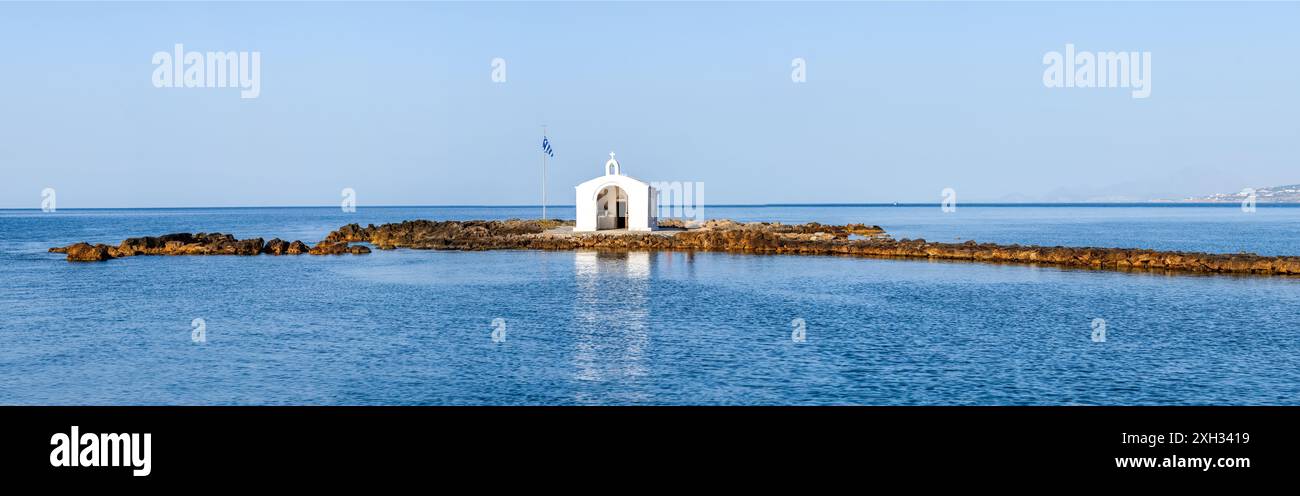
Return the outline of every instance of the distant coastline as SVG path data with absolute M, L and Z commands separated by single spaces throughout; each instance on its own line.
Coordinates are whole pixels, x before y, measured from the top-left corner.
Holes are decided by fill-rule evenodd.
M 1194 197 L 1173 201 L 1238 204 L 1248 201 L 1258 204 L 1262 203 L 1269 204 L 1300 204 L 1300 184 L 1254 188 L 1244 188 L 1241 192 L 1231 193 L 1218 193 L 1204 196 Z

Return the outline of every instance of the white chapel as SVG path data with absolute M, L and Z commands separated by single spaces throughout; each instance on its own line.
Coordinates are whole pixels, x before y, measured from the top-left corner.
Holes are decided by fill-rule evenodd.
M 647 183 L 622 174 L 620 165 L 611 151 L 609 160 L 605 164 L 604 175 L 576 185 L 576 221 L 575 232 L 589 232 L 604 230 L 653 231 L 657 226 L 657 191 Z

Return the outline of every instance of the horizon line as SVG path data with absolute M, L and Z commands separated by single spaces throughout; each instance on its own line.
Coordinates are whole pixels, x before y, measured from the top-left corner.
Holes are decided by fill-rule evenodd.
M 994 207 L 1039 206 L 1044 207 L 1089 206 L 1103 207 L 1124 206 L 1177 206 L 1237 207 L 1241 202 L 1231 201 L 1217 202 L 1151 201 L 1107 202 L 962 202 L 957 206 Z M 836 203 L 744 203 L 705 205 L 700 208 L 757 208 L 780 207 L 927 207 L 942 206 L 943 202 L 888 202 Z M 338 209 L 340 205 L 267 205 L 263 206 L 169 206 L 147 207 L 69 207 L 55 209 L 60 210 L 155 210 L 284 209 L 302 208 L 319 209 Z M 541 204 L 519 205 L 436 204 L 418 205 L 382 205 L 356 206 L 357 209 L 382 208 L 542 208 Z M 1300 202 L 1260 202 L 1256 206 L 1300 206 Z M 0 207 L 0 211 L 41 211 L 41 207 Z M 577 208 L 572 204 L 549 205 L 545 208 Z

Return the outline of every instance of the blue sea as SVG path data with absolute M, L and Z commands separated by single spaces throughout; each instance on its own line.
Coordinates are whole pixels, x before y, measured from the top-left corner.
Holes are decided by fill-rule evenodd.
M 1176 275 L 930 261 L 711 253 L 482 252 L 378 251 L 366 256 L 139 257 L 76 265 L 45 249 L 81 241 L 115 243 L 126 237 L 200 231 L 314 242 L 341 225 L 424 219 L 536 218 L 537 207 L 362 207 L 350 214 L 335 208 L 295 208 L 0 211 L 0 404 L 363 405 L 677 405 L 965 405 L 1300 404 L 1300 279 L 1283 277 Z M 963 205 L 947 215 L 934 205 L 708 207 L 708 218 L 879 224 L 897 238 L 1300 255 L 1300 208 L 1261 205 L 1254 214 L 1229 206 L 1145 205 Z M 1105 342 L 1093 341 L 1095 319 L 1104 319 Z M 200 319 L 206 343 L 194 342 L 196 319 Z

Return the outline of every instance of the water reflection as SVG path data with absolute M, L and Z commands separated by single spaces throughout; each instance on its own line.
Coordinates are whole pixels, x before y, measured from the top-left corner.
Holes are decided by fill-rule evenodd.
M 694 279 L 696 273 L 695 252 L 690 251 L 684 252 L 661 252 L 657 254 L 660 260 L 666 267 L 665 271 L 671 273 L 681 272 L 690 279 Z
M 649 282 L 651 267 L 651 252 L 632 252 L 626 254 L 626 268 L 627 282 L 623 296 L 625 304 L 621 320 L 624 325 L 623 335 L 625 340 L 622 352 L 624 375 L 632 377 L 640 377 L 646 375 L 646 369 L 643 361 L 645 348 L 648 344 L 649 295 L 650 291 Z
M 574 378 L 581 381 L 629 380 L 649 375 L 645 360 L 649 341 L 649 329 L 650 279 L 656 255 L 646 252 L 616 253 L 606 252 L 580 251 L 574 253 L 575 275 L 574 324 L 575 338 L 573 356 Z M 644 398 L 630 397 L 626 401 L 638 401 Z
M 639 280 L 643 282 L 649 277 L 650 269 L 650 258 L 651 254 L 648 252 L 633 252 L 624 254 L 626 263 L 625 265 L 627 277 L 631 279 Z
M 599 252 L 591 251 L 578 251 L 574 253 L 575 271 L 580 284 L 585 281 L 589 282 L 598 272 L 599 268 L 597 258 Z

